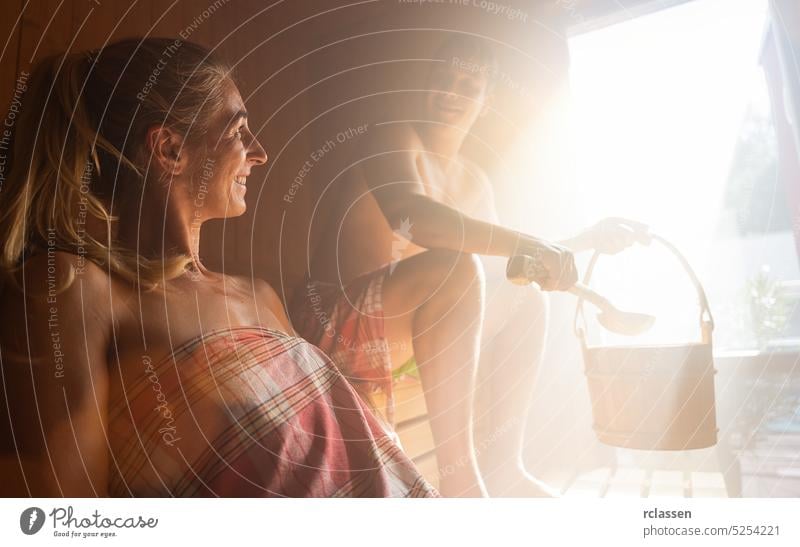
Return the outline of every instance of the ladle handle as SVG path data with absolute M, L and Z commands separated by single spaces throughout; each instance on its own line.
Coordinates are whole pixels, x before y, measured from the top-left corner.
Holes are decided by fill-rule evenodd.
M 506 277 L 512 282 L 519 285 L 527 285 L 531 283 L 536 283 L 541 285 L 541 280 L 547 273 L 537 261 L 531 257 L 526 255 L 516 255 L 509 258 L 506 269 Z M 603 311 L 610 311 L 614 309 L 613 305 L 605 298 L 591 289 L 583 283 L 578 282 L 566 290 L 581 299 L 585 299 L 593 304 Z
M 591 303 L 603 311 L 614 309 L 613 308 L 612 304 L 605 298 L 581 282 L 578 282 L 566 291 L 578 297 Z
M 649 239 L 657 241 L 669 250 L 679 261 L 687 273 L 697 292 L 700 309 L 700 322 L 702 341 L 706 343 L 711 343 L 711 336 L 714 326 L 714 322 L 705 292 L 695 273 L 683 255 L 678 251 L 676 247 L 660 236 L 650 233 Z M 576 305 L 576 311 L 574 321 L 574 332 L 585 346 L 585 336 L 586 324 L 583 312 L 583 299 L 595 303 L 586 295 L 579 295 Z M 595 252 L 590 261 L 583 279 L 582 284 L 588 288 L 596 263 L 601 253 Z M 579 317 L 583 323 L 582 327 L 578 325 Z

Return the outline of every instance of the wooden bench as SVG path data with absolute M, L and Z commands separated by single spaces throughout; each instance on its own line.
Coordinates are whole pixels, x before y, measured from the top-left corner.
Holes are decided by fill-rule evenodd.
M 438 487 L 439 477 L 439 472 L 434 450 L 434 444 L 428 418 L 428 413 L 421 384 L 417 379 L 406 377 L 397 382 L 394 387 L 395 405 L 395 427 L 403 449 L 415 464 L 426 479 L 434 485 Z M 371 402 L 383 416 L 386 403 L 385 396 L 378 391 L 372 395 Z

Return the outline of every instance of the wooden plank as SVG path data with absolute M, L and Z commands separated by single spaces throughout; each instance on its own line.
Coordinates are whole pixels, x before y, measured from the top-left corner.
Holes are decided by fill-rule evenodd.
M 684 497 L 693 497 L 693 490 L 691 472 L 686 467 L 682 471 L 682 482 L 684 494 Z
M 596 470 L 578 476 L 570 483 L 566 484 L 565 496 L 594 497 L 602 496 L 604 492 L 606 497 L 727 497 L 723 477 L 719 472 L 694 472 L 667 470 L 647 470 L 636 468 L 620 468 L 615 471 L 611 469 Z
M 723 498 L 727 497 L 727 492 L 722 474 L 718 472 L 691 472 L 692 493 L 692 497 L 719 498 Z
M 14 0 L 5 10 L 4 17 L 0 19 L 0 49 L 0 94 L 0 104 L 3 110 L 3 117 L 7 113 L 9 104 L 14 93 L 17 80 L 19 76 L 18 67 L 18 57 L 20 42 L 20 29 L 22 21 L 20 16 L 24 0 Z
M 397 430 L 402 446 L 406 454 L 412 459 L 430 451 L 435 447 L 432 434 L 428 423 L 426 421 L 417 423 L 407 428 Z
M 587 497 L 594 498 L 601 497 L 601 492 L 607 491 L 609 482 L 611 479 L 613 470 L 610 468 L 601 468 L 582 474 L 576 478 L 564 493 L 562 497 Z
M 124 38 L 141 37 L 147 35 L 152 23 L 152 11 L 151 6 L 152 0 L 135 0 L 131 2 L 74 2 L 73 21 L 74 30 L 77 34 L 73 50 L 79 51 L 94 48 L 98 48 Z
M 610 498 L 627 497 L 642 497 L 643 489 L 646 479 L 646 470 L 638 468 L 619 468 L 612 478 L 609 485 L 608 491 L 605 496 Z
M 421 383 L 415 380 L 400 381 L 394 386 L 395 408 L 395 422 L 398 426 L 404 422 L 423 416 L 427 416 L 427 410 Z M 382 392 L 374 393 L 371 398 L 374 405 L 383 416 L 385 407 L 386 399 Z
M 20 46 L 19 69 L 29 71 L 32 64 L 46 56 L 63 52 L 68 48 L 74 34 L 73 29 L 73 16 L 71 3 L 64 0 L 31 0 L 27 5 L 22 16 Z
M 106 2 L 98 3 L 91 1 L 87 2 L 72 2 L 73 16 L 73 26 L 74 40 L 73 51 L 83 51 L 100 47 L 112 41 L 113 29 L 120 21 L 122 3 Z
M 395 395 L 395 419 L 397 423 L 423 416 L 427 416 L 428 412 L 426 406 L 424 392 L 420 382 L 406 382 L 408 383 L 398 385 L 394 391 Z
M 677 471 L 655 470 L 652 475 L 649 494 L 649 498 L 659 498 L 668 497 L 672 498 L 679 497 L 684 497 L 683 475 L 682 471 Z
M 402 446 L 407 455 L 413 459 L 433 451 L 435 445 L 428 420 L 423 391 L 420 382 L 415 380 L 405 380 L 397 383 L 394 388 L 395 406 L 395 425 Z M 372 404 L 381 415 L 385 417 L 386 399 L 382 392 L 373 393 L 371 399 Z
M 644 498 L 649 497 L 652 480 L 653 473 L 653 469 L 646 469 L 645 474 L 645 478 L 642 487 L 642 497 Z
M 201 0 L 190 1 L 182 0 L 178 2 L 174 0 L 168 0 L 164 2 L 152 2 L 152 18 L 154 25 L 152 35 L 157 36 L 178 38 L 211 47 L 213 39 L 213 27 L 223 21 L 237 20 L 242 14 L 231 0 Z
M 557 469 L 547 471 L 544 475 L 539 477 L 541 480 L 557 489 L 562 496 L 568 491 L 580 474 L 579 469 L 575 469 L 570 471 Z

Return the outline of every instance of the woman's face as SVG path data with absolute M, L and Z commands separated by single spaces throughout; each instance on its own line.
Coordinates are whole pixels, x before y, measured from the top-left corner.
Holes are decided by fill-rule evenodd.
M 430 90 L 426 103 L 428 118 L 450 126 L 455 126 L 463 130 L 469 130 L 483 110 L 486 104 L 488 83 L 487 66 L 481 64 L 475 59 L 470 58 L 464 59 L 454 58 L 447 62 L 436 65 L 432 71 L 429 80 Z
M 217 113 L 204 140 L 197 148 L 199 152 L 189 168 L 191 183 L 191 196 L 195 220 L 202 221 L 208 219 L 238 216 L 244 213 L 246 209 L 245 196 L 248 177 L 253 166 L 266 164 L 267 154 L 250 131 L 247 122 L 247 115 L 241 95 L 235 85 L 229 81 L 224 86 L 225 101 L 222 111 Z

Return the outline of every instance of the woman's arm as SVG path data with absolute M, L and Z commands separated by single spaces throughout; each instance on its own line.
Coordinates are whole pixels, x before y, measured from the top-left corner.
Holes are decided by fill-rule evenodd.
M 456 209 L 429 197 L 425 190 L 425 183 L 419 173 L 416 162 L 422 147 L 411 128 L 401 124 L 382 128 L 378 134 L 374 135 L 368 146 L 369 156 L 362 164 L 365 181 L 390 225 L 396 228 L 406 218 L 414 225 L 414 243 L 422 247 L 454 250 L 465 253 L 508 257 L 520 254 L 537 256 L 549 275 L 543 282 L 543 288 L 550 290 L 570 288 L 576 280 L 574 261 L 570 250 L 544 240 L 469 216 Z
M 83 273 L 76 276 L 77 256 L 57 252 L 51 257 L 41 256 L 30 259 L 26 264 L 24 294 L 6 285 L 0 309 L 4 326 L 0 334 L 0 353 L 4 389 L 0 396 L 0 405 L 9 415 L 2 420 L 0 439 L 4 472 L 13 472 L 13 480 L 0 482 L 3 496 L 79 497 L 107 495 L 108 450 L 105 427 L 108 392 L 108 369 L 107 354 L 111 333 L 109 285 L 107 274 L 92 264 L 84 265 Z

